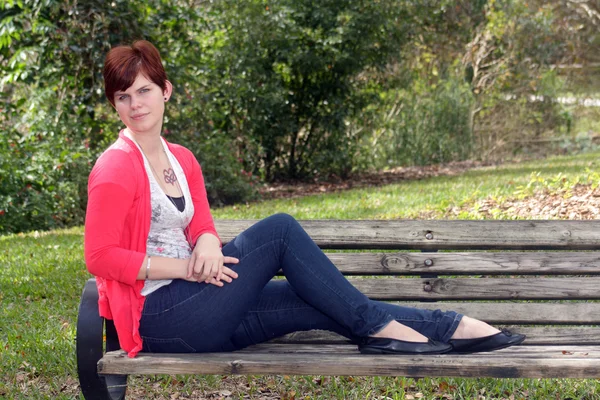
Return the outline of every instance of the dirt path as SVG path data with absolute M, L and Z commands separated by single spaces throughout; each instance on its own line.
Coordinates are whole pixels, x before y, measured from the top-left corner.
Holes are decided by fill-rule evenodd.
M 358 188 L 381 186 L 403 181 L 423 179 L 438 176 L 451 176 L 458 175 L 472 169 L 484 166 L 491 165 L 475 161 L 464 161 L 438 165 L 426 166 L 404 167 L 395 168 L 387 171 L 372 173 L 359 174 L 351 176 L 347 179 L 333 179 L 329 181 L 272 183 L 266 185 L 259 189 L 262 200 L 276 199 L 281 198 L 292 198 L 315 194 L 335 192 Z

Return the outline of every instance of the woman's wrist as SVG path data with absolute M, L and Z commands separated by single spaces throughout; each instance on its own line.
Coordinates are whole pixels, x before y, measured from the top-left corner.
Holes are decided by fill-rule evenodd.
M 151 257 L 145 257 L 137 277 L 138 280 L 146 280 L 183 279 L 187 279 L 187 274 L 189 262 L 189 259 L 182 259 L 153 256 Z
M 196 242 L 196 247 L 201 246 L 216 247 L 220 248 L 221 244 L 220 239 L 211 233 L 205 233 L 198 237 L 198 238 Z
M 188 272 L 189 258 L 185 259 L 181 259 L 181 262 L 178 268 L 179 274 L 178 280 L 179 279 L 187 279 Z

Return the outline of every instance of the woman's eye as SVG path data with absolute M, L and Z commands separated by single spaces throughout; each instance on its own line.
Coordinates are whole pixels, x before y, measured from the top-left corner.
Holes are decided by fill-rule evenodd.
M 140 93 L 144 93 L 149 91 L 151 89 L 145 88 L 143 89 L 142 90 L 141 88 Z
M 118 96 L 118 100 L 122 101 L 123 100 L 127 98 L 127 95 L 120 95 L 122 96 Z

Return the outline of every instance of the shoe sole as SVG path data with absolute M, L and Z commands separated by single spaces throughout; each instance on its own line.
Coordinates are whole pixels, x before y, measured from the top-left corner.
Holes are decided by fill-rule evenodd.
M 452 354 L 466 354 L 481 353 L 494 351 L 499 350 L 513 346 L 523 343 L 526 338 L 527 337 L 523 337 L 520 341 L 512 343 L 510 343 L 490 349 L 483 350 L 479 350 L 471 351 L 473 350 L 457 351 L 451 351 Z

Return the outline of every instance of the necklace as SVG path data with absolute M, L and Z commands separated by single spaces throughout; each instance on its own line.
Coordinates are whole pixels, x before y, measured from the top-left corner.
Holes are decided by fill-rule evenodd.
M 188 244 L 188 249 L 191 250 L 192 244 L 189 232 L 188 225 L 184 219 L 184 213 L 186 206 L 185 196 L 179 181 L 176 176 L 174 168 L 161 140 L 161 144 L 163 152 L 167 158 L 170 168 L 171 174 L 168 174 L 168 170 L 165 170 L 165 182 L 167 183 L 176 184 L 181 198 L 183 202 L 184 208 L 180 211 L 177 205 L 171 196 L 167 195 L 165 190 L 161 188 L 167 198 L 175 208 L 178 217 L 186 240 Z M 157 183 L 161 187 L 159 176 L 143 150 L 138 144 L 140 150 L 151 169 Z
M 168 163 L 171 168 L 163 171 L 164 178 L 166 183 L 176 184 L 180 196 L 178 197 L 182 199 L 184 205 L 184 209 L 185 209 L 185 197 L 182 190 L 172 165 L 166 152 L 163 147 L 163 152 L 167 158 Z M 155 177 L 157 182 L 159 182 L 159 176 L 149 160 L 143 151 L 142 152 L 146 158 Z M 165 189 L 164 192 L 167 197 L 175 207 L 178 211 L 182 212 L 185 210 L 180 210 L 175 203 L 172 197 L 167 194 Z M 168 171 L 171 171 L 170 175 Z

